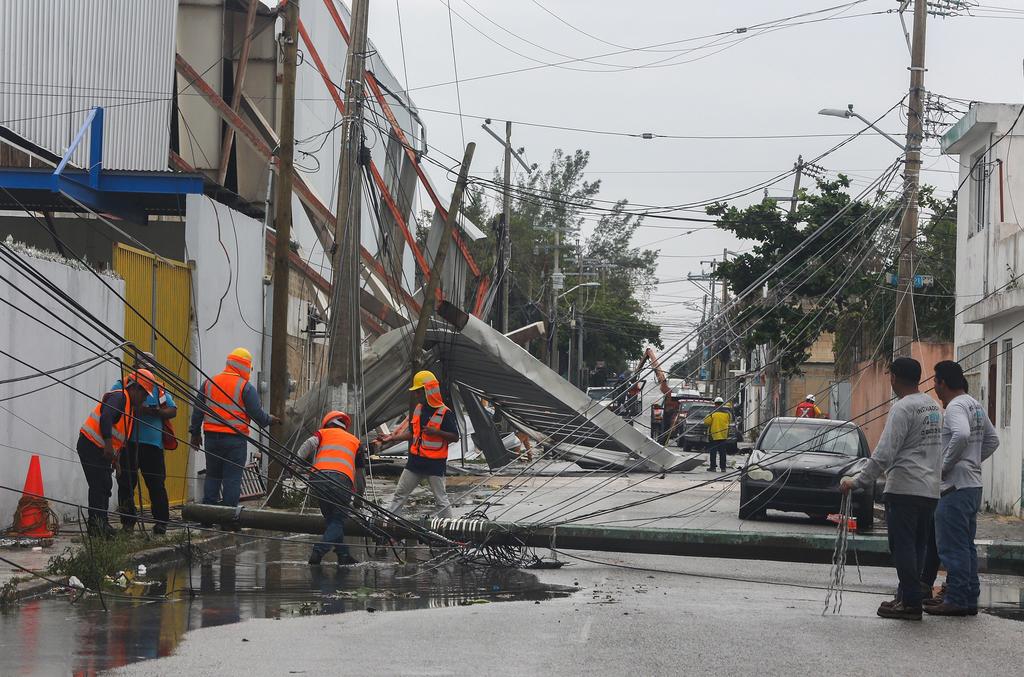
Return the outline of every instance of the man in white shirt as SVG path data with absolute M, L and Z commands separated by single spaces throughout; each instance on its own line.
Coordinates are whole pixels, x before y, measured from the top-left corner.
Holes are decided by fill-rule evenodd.
M 982 405 L 967 393 L 967 383 L 960 365 L 952 361 L 943 361 L 934 366 L 934 388 L 945 408 L 942 436 L 941 496 L 935 514 L 935 535 L 939 558 L 947 571 L 945 592 L 923 604 L 924 611 L 933 615 L 957 616 L 976 615 L 980 586 L 975 542 L 977 513 L 980 507 L 982 491 L 981 463 L 995 452 L 999 445 L 999 438 Z
M 921 580 L 934 511 L 939 496 L 941 411 L 933 399 L 920 391 L 921 365 L 912 358 L 901 357 L 894 359 L 889 369 L 891 386 L 898 399 L 891 407 L 880 439 L 867 463 L 856 476 L 843 478 L 839 486 L 844 493 L 869 487 L 884 472 L 886 476 L 884 495 L 890 552 L 899 578 L 899 586 L 895 600 L 881 604 L 877 612 L 880 617 L 904 620 L 922 620 L 922 597 Z

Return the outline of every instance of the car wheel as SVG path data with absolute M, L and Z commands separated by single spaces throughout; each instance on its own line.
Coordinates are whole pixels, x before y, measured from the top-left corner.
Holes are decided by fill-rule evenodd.
M 746 484 L 741 482 L 740 489 L 740 504 L 738 515 L 739 519 L 744 520 L 756 520 L 765 517 L 767 506 L 762 498 L 757 495 L 761 492 L 749 489 Z
M 684 442 L 682 446 L 685 453 L 687 453 L 691 452 L 692 448 L 692 446 Z

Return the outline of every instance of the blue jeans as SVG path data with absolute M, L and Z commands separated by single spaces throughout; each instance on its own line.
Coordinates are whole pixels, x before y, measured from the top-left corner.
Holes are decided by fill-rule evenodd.
M 899 579 L 897 600 L 902 602 L 905 607 L 919 609 L 922 602 L 922 588 L 921 581 L 926 559 L 927 548 L 937 500 L 918 496 L 895 494 L 884 494 L 890 553 Z
M 320 509 L 326 523 L 325 530 L 322 541 L 313 546 L 313 552 L 323 555 L 330 551 L 332 547 L 340 558 L 350 553 L 344 542 L 344 521 L 347 514 L 353 488 L 350 478 L 342 473 L 331 471 L 316 471 L 311 474 L 309 482 L 311 493 L 318 501 Z
M 247 460 L 247 438 L 233 434 L 207 433 L 204 446 L 206 462 L 203 504 L 217 504 L 234 507 L 238 505 L 241 488 L 241 482 L 244 466 Z
M 982 492 L 980 487 L 954 490 L 940 499 L 935 514 L 936 541 L 939 557 L 947 572 L 945 600 L 948 604 L 964 608 L 976 607 L 980 593 L 980 583 L 978 572 L 977 552 L 975 542 L 977 523 L 977 513 L 980 507 Z

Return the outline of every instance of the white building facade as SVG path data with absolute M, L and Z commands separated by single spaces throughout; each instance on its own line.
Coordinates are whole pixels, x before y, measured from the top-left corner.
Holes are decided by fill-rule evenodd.
M 999 449 L 984 466 L 983 507 L 1000 513 L 1023 515 L 1022 498 L 1024 491 L 1024 355 L 1020 349 L 1024 340 L 1024 139 L 1024 124 L 1021 104 L 978 104 L 941 138 L 942 153 L 960 157 L 957 224 L 955 349 L 957 360 L 964 366 L 971 393 L 985 405 L 1002 441 Z

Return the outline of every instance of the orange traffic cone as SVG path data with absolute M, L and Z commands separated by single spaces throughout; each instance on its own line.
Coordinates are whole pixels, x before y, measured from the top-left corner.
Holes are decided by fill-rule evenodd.
M 55 535 L 49 526 L 50 516 L 53 514 L 44 496 L 40 459 L 39 455 L 32 455 L 23 491 L 23 496 L 18 505 L 12 530 L 22 536 L 33 538 L 51 538 Z

